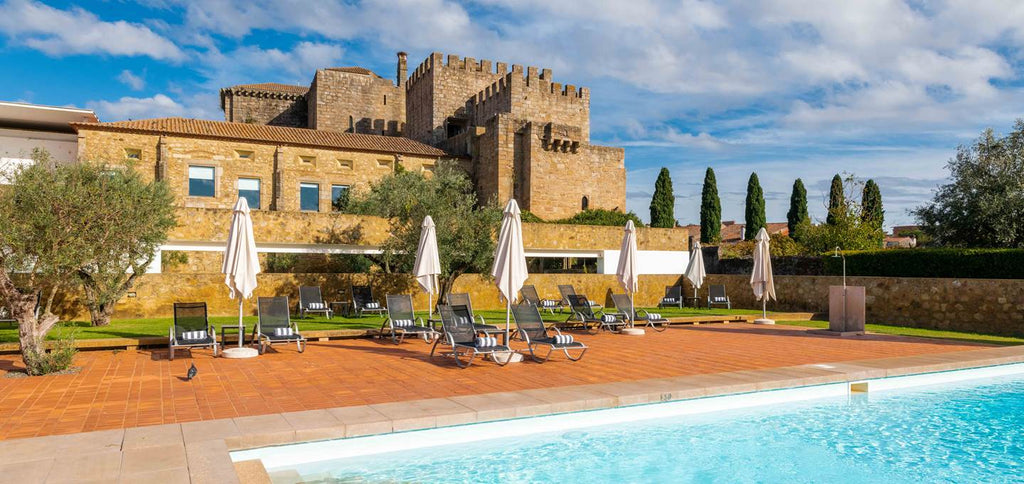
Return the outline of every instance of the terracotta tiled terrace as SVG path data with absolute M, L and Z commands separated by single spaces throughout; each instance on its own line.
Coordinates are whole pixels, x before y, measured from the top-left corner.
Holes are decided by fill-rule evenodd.
M 0 440 L 7 439 L 249 416 L 433 398 L 775 368 L 817 363 L 863 360 L 976 350 L 983 347 L 937 340 L 875 335 L 846 339 L 811 335 L 801 328 L 730 324 L 674 327 L 663 333 L 650 332 L 642 337 L 607 334 L 575 336 L 592 347 L 582 361 L 574 363 L 555 355 L 547 364 L 528 362 L 501 367 L 478 359 L 469 369 L 458 369 L 447 357 L 428 357 L 430 346 L 416 339 L 397 346 L 385 341 L 359 339 L 311 343 L 303 355 L 291 345 L 252 360 L 214 359 L 206 349 L 168 361 L 166 350 L 80 352 L 75 363 L 83 368 L 79 374 L 26 378 L 0 378 Z M 0 373 L 21 367 L 19 355 L 0 355 Z M 194 381 L 184 381 L 186 370 L 193 362 L 200 372 Z

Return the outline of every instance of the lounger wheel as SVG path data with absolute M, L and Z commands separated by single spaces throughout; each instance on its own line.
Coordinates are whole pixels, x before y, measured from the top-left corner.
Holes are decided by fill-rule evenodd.
M 586 349 L 584 349 L 576 356 L 574 358 L 568 348 L 563 348 L 563 351 L 568 359 L 571 361 L 579 361 L 583 356 L 586 351 Z
M 297 342 L 298 350 L 299 353 L 304 353 L 304 352 L 306 348 L 306 344 L 307 343 L 299 341 L 301 342 Z
M 259 355 L 263 355 L 266 351 L 266 347 L 265 343 L 261 341 L 262 342 L 259 342 L 257 347 L 258 353 Z
M 655 331 L 660 332 L 664 332 L 668 327 L 668 323 L 669 322 L 665 321 L 664 322 L 660 322 L 660 327 L 659 324 L 652 323 L 651 325 Z

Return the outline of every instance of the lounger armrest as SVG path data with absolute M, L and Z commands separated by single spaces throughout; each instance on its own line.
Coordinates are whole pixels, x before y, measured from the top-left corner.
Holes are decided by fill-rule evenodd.
M 483 316 L 478 314 L 475 314 L 476 318 L 479 319 L 479 324 L 486 324 L 486 322 Z
M 175 327 L 173 323 L 172 324 L 169 329 L 169 344 L 176 344 L 175 335 Z
M 558 335 L 562 335 L 562 334 L 561 330 L 556 326 L 558 325 L 553 325 L 551 329 L 555 329 L 554 330 Z

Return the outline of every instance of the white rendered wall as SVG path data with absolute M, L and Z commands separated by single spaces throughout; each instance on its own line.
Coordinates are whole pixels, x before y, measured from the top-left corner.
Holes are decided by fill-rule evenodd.
M 638 250 L 637 255 L 637 262 L 639 274 L 662 275 L 680 274 L 685 272 L 689 257 L 689 251 L 652 251 Z M 605 274 L 615 274 L 618 266 L 619 250 L 604 250 L 598 265 L 598 272 Z
M 47 150 L 54 159 L 60 161 L 74 161 L 77 157 L 77 135 L 5 129 L 0 129 L 0 184 L 8 183 L 7 176 L 10 172 L 27 163 L 31 163 L 31 155 L 34 148 L 41 148 Z

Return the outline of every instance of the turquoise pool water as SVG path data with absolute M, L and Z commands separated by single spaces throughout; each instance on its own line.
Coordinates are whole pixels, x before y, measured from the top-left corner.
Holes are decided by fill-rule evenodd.
M 798 482 L 837 483 L 1024 482 L 1024 377 L 991 378 L 981 383 L 957 383 L 843 398 L 834 398 L 588 428 L 578 432 L 538 434 L 525 438 L 511 438 L 320 462 L 293 469 L 309 482 L 591 482 L 595 483 L 646 482 Z

